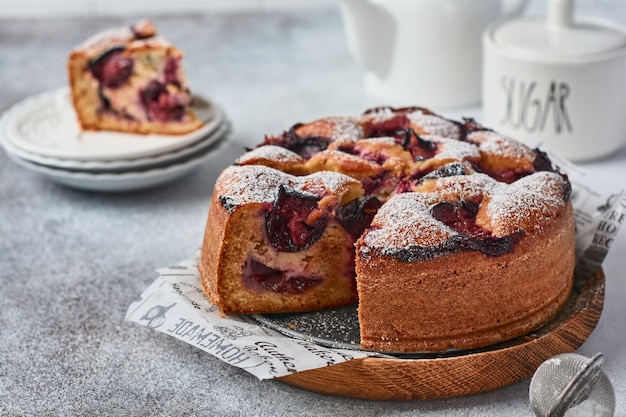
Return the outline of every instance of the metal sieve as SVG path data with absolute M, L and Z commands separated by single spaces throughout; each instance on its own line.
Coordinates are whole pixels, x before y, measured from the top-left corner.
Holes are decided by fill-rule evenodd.
M 532 377 L 529 390 L 530 402 L 533 410 L 538 417 L 573 417 L 577 416 L 596 417 L 613 417 L 615 408 L 615 396 L 613 387 L 601 368 L 603 356 L 600 352 L 591 358 L 572 353 L 568 353 L 555 356 L 545 361 L 536 371 Z

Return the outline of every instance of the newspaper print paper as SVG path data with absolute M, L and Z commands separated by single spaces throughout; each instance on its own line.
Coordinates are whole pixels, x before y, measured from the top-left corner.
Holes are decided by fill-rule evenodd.
M 572 199 L 575 210 L 576 236 L 576 253 L 575 286 L 579 287 L 586 282 L 601 265 L 609 251 L 611 244 L 619 231 L 621 226 L 626 220 L 626 194 L 624 190 L 606 190 L 600 178 L 592 178 L 583 170 L 554 154 L 550 153 L 550 157 L 561 170 L 567 174 L 572 184 Z
M 325 348 L 307 341 L 292 339 L 272 330 L 263 328 L 244 316 L 234 315 L 223 316 L 214 305 L 207 300 L 202 291 L 196 260 L 186 260 L 176 266 L 158 269 L 159 277 L 128 309 L 126 319 L 172 336 L 203 350 L 225 362 L 245 370 L 261 379 L 270 379 L 309 369 L 333 365 L 356 358 L 371 356 L 364 352 Z

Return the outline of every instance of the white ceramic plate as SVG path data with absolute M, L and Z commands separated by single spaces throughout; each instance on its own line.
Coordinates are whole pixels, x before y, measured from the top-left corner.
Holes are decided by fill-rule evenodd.
M 13 145 L 5 136 L 1 134 L 4 125 L 0 122 L 0 145 L 5 148 L 6 152 L 14 155 L 24 160 L 47 166 L 51 168 L 55 168 L 74 171 L 105 172 L 109 173 L 151 168 L 155 168 L 161 166 L 173 163 L 185 157 L 202 152 L 212 146 L 229 132 L 230 128 L 230 123 L 225 119 L 215 130 L 205 137 L 190 145 L 184 148 L 170 152 L 154 156 L 133 159 L 129 159 L 105 161 L 87 161 L 56 158 L 37 154 L 25 151 Z
M 166 183 L 181 177 L 188 173 L 213 156 L 228 140 L 223 140 L 216 147 L 212 147 L 188 158 L 183 162 L 149 170 L 117 173 L 101 173 L 75 172 L 43 166 L 20 158 L 14 154 L 8 153 L 9 157 L 22 166 L 38 173 L 60 184 L 82 190 L 104 192 L 128 192 L 152 187 Z
M 11 107 L 2 117 L 3 129 L 1 133 L 16 147 L 28 152 L 49 157 L 86 161 L 105 161 L 138 158 L 157 155 L 186 147 L 211 133 L 224 119 L 223 113 L 219 107 L 204 98 L 197 98 L 199 105 L 194 108 L 198 117 L 205 123 L 201 128 L 188 134 L 176 136 L 154 135 L 138 135 L 107 131 L 90 132 L 82 132 L 79 128 L 69 94 L 69 89 L 65 87 L 33 96 Z

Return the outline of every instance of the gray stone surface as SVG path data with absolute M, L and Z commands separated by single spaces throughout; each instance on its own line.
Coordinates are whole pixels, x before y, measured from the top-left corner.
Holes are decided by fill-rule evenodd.
M 492 393 L 454 399 L 416 402 L 377 402 L 331 397 L 308 392 L 274 381 L 262 381 L 176 339 L 123 320 L 127 307 L 157 277 L 153 269 L 189 258 L 200 244 L 213 183 L 218 173 L 243 151 L 243 147 L 259 142 L 265 133 L 278 133 L 293 123 L 331 114 L 353 114 L 377 103 L 363 93 L 359 69 L 348 54 L 336 9 L 303 13 L 235 14 L 153 18 L 161 32 L 186 51 L 186 67 L 194 91 L 209 97 L 223 107 L 234 126 L 230 144 L 217 155 L 185 178 L 154 189 L 124 194 L 102 194 L 77 191 L 59 186 L 11 162 L 4 152 L 0 150 L 0 416 L 350 416 L 531 416 L 527 380 Z M 69 49 L 99 29 L 133 21 L 129 19 L 113 18 L 0 21 L 0 112 L 28 96 L 66 84 L 65 64 Z M 589 356 L 601 350 L 606 355 L 605 370 L 616 388 L 619 413 L 626 413 L 626 352 L 623 335 L 626 292 L 623 255 L 626 251 L 626 240 L 623 232 L 606 263 L 608 291 L 604 315 L 597 329 L 579 352 Z M 588 167 L 609 180 L 624 186 L 626 154 L 623 150 L 605 162 Z

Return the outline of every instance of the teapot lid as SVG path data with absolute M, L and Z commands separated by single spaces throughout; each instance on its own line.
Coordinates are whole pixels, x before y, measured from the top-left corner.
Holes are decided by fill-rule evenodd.
M 492 40 L 498 45 L 514 54 L 546 61 L 585 61 L 596 56 L 618 51 L 626 47 L 626 33 L 619 25 L 604 21 L 587 19 L 583 22 L 573 22 L 573 0 L 549 0 L 548 5 L 548 12 L 547 19 L 527 17 L 505 21 L 498 25 L 491 33 Z

